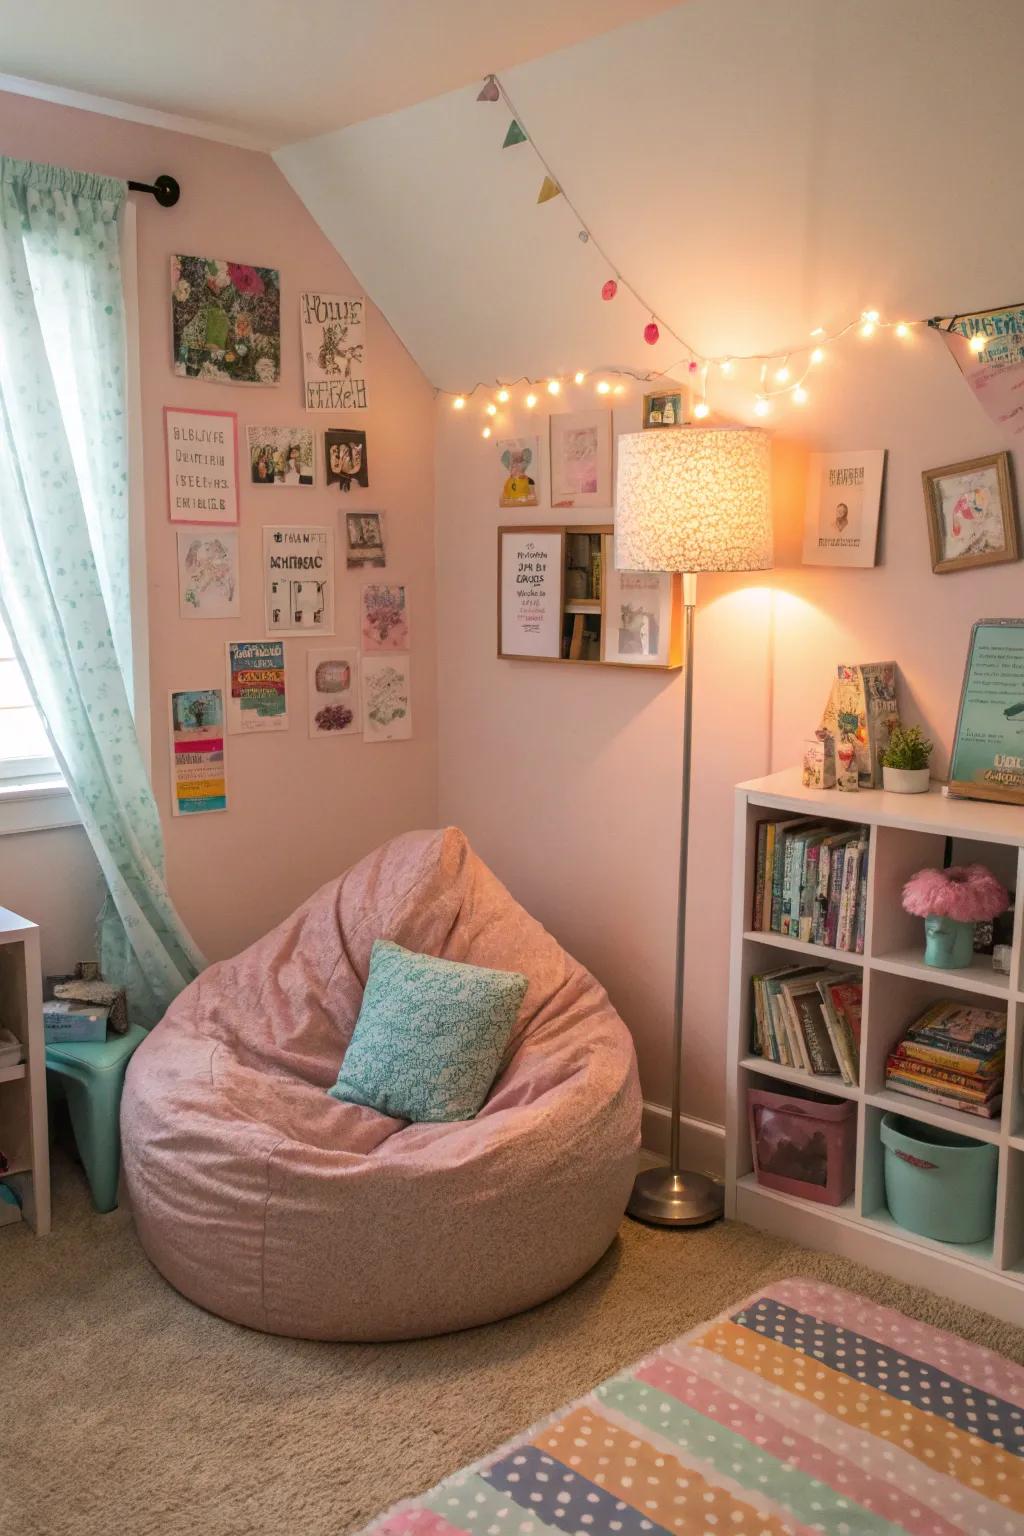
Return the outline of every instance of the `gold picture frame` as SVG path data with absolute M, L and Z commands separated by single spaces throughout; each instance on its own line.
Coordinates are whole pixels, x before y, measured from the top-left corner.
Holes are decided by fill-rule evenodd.
M 1010 454 L 1004 451 L 922 472 L 932 570 L 936 575 L 993 564 L 1014 562 L 1019 558 L 1016 497 Z
M 681 384 L 673 387 L 647 393 L 643 397 L 643 407 L 642 422 L 643 429 L 663 429 L 690 424 L 690 402 L 689 391 Z M 662 419 L 667 403 L 670 407 L 672 420 L 666 421 Z

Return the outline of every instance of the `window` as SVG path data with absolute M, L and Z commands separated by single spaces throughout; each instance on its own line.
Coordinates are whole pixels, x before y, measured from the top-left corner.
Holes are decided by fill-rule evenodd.
M 0 621 L 0 782 L 60 776 L 42 721 L 32 701 L 6 629 Z

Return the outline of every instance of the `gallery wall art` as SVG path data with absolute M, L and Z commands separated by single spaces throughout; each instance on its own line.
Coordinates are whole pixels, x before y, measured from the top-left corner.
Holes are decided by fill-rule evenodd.
M 311 428 L 294 426 L 251 426 L 246 427 L 249 483 L 254 486 L 279 487 L 312 487 L 315 482 L 314 439 Z
M 324 453 L 326 481 L 328 485 L 338 485 L 342 492 L 348 492 L 354 484 L 366 489 L 369 484 L 366 434 L 363 430 L 340 428 L 332 428 L 324 432 Z
M 263 579 L 266 624 L 268 635 L 334 634 L 334 529 L 329 526 L 272 525 L 263 527 Z
M 218 619 L 238 617 L 240 613 L 238 562 L 238 532 L 232 529 L 177 529 L 179 612 L 182 619 Z
M 362 733 L 359 691 L 359 652 L 353 647 L 340 647 L 335 649 L 313 649 L 307 652 L 307 704 L 309 737 L 319 739 L 334 739 Z
M 250 734 L 288 729 L 284 644 L 282 640 L 265 640 L 228 642 L 226 648 L 226 683 L 227 723 L 230 734 Z
M 362 296 L 348 297 L 306 292 L 300 298 L 301 339 L 304 384 L 305 408 L 311 411 L 334 411 L 367 408 L 365 370 L 365 300 Z
M 176 523 L 195 523 L 209 525 L 234 525 L 239 521 L 237 419 L 233 412 L 206 411 L 164 406 L 165 445 L 167 468 L 169 520 Z
M 280 324 L 280 279 L 277 270 L 232 261 L 177 254 L 171 258 L 171 286 L 173 369 L 180 376 L 227 384 L 275 385 L 279 382 L 281 353 Z
M 172 812 L 175 817 L 227 810 L 225 766 L 223 694 L 219 689 L 172 691 L 169 698 L 170 718 Z
M 362 657 L 363 738 L 368 742 L 381 742 L 410 739 L 412 735 L 412 722 L 410 688 L 410 659 L 408 655 L 370 655 Z

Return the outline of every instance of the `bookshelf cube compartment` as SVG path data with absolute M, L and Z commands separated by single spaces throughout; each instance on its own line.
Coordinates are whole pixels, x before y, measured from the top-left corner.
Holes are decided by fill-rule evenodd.
M 863 986 L 863 966 L 858 957 L 851 957 L 851 963 L 842 963 L 802 945 L 799 950 L 751 940 L 745 946 L 746 993 L 743 1003 L 745 1056 L 758 1059 L 766 1073 L 841 1094 L 859 1081 L 859 1051 L 849 1043 L 845 1017 L 827 1019 L 816 983 L 820 979 Z M 761 1012 L 765 1030 L 759 1039 L 757 979 L 768 976 L 775 982 L 761 987 Z M 853 1056 L 852 1084 L 846 1084 L 838 1064 L 844 1044 L 848 1068 Z M 836 1058 L 836 1071 L 814 1070 L 814 1066 Z M 777 1061 L 771 1047 L 771 1037 L 782 1041 Z M 783 990 L 787 972 L 791 972 L 792 987 Z M 791 999 L 797 1010 L 797 1018 L 792 1015 Z
M 962 987 L 952 991 L 944 980 L 945 973 L 937 973 L 936 979 L 879 972 L 873 975 L 870 991 L 870 1008 L 862 1038 L 862 1080 L 868 1094 L 885 1093 L 912 1106 L 918 1103 L 925 1105 L 927 1101 L 886 1089 L 886 1060 L 904 1037 L 909 1026 L 934 1004 L 945 1001 L 986 1009 L 1006 1016 L 1006 1001 L 981 992 L 975 992 Z M 948 1113 L 971 1123 L 977 1118 L 949 1108 Z
M 830 944 L 822 935 L 806 931 L 820 907 L 812 894 L 814 882 L 819 878 L 822 838 L 814 838 L 806 863 L 802 857 L 801 835 L 822 831 L 826 840 L 842 837 L 851 840 L 864 829 L 861 822 L 833 816 L 798 817 L 769 810 L 750 815 L 747 831 L 750 840 L 749 879 L 746 893 L 747 929 L 750 934 L 763 934 L 770 939 L 812 943 L 816 949 L 856 953 L 854 944 L 842 945 L 837 938 Z M 800 866 L 785 864 L 784 841 L 787 837 L 795 842 Z M 775 841 L 761 846 L 761 828 L 772 825 Z M 820 906 L 823 915 L 828 909 L 827 890 Z M 860 880 L 861 894 L 866 898 L 867 880 Z M 780 901 L 788 891 L 788 904 Z M 801 903 L 798 892 L 807 893 Z M 832 877 L 836 868 L 833 855 Z
M 923 868 L 944 868 L 948 840 L 953 864 L 981 863 L 993 872 L 1013 894 L 1017 883 L 1018 850 L 1002 844 L 960 837 L 952 838 L 908 829 L 882 826 L 877 829 L 874 874 L 874 909 L 879 931 L 871 949 L 876 960 L 922 966 L 925 946 L 924 919 L 903 910 L 902 890 L 909 879 Z M 990 956 L 978 956 L 972 970 L 999 989 L 1008 990 L 1009 978 L 993 970 Z M 947 972 L 954 982 L 963 972 Z

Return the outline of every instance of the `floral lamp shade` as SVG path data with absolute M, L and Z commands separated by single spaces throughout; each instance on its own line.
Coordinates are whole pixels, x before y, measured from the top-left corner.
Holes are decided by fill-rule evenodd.
M 757 429 L 683 428 L 671 431 L 643 431 L 619 436 L 615 526 L 615 564 L 617 569 L 691 573 L 715 571 L 750 571 L 770 568 L 774 559 L 770 494 L 770 438 Z

